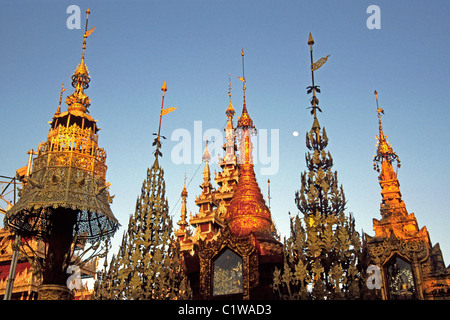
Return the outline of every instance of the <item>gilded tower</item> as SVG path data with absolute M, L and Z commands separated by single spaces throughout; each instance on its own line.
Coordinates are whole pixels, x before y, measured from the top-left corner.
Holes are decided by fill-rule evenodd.
M 245 76 L 239 78 L 243 83 L 243 108 L 235 130 L 233 123 L 234 110 L 231 101 L 227 109 L 226 141 L 224 145 L 225 155 L 218 161 L 222 172 L 214 174 L 219 188 L 211 192 L 209 161 L 210 157 L 207 147 L 203 159 L 205 163 L 203 174 L 202 194 L 196 200 L 196 204 L 200 206 L 200 213 L 190 219 L 190 224 L 196 227 L 196 235 L 192 236 L 193 249 L 184 253 L 185 261 L 194 298 L 201 299 L 273 299 L 273 291 L 271 287 L 274 268 L 282 264 L 282 244 L 276 240 L 274 227 L 270 211 L 265 202 L 257 182 L 253 164 L 251 135 L 257 132 L 248 112 L 245 97 Z M 239 156 L 235 155 L 237 150 L 235 140 L 236 135 L 239 139 Z M 241 58 L 244 60 L 244 51 Z
M 379 128 L 377 139 L 377 152 L 374 158 L 374 168 L 379 174 L 378 178 L 381 189 L 381 199 L 380 209 L 381 219 L 373 219 L 373 228 L 376 234 L 372 237 L 366 234 L 364 244 L 368 265 L 374 265 L 378 267 L 380 278 L 379 286 L 373 288 L 382 299 L 450 299 L 450 268 L 445 266 L 439 244 L 432 246 L 426 226 L 419 228 L 416 217 L 413 213 L 408 213 L 400 191 L 400 186 L 394 166 L 400 169 L 400 160 L 388 141 L 388 137 L 382 129 L 381 116 L 385 111 L 378 106 L 378 96 L 375 90 Z
M 214 180 L 217 187 L 215 189 L 211 183 L 211 172 L 209 164 L 211 157 L 208 148 L 208 141 L 202 159 L 204 163 L 203 178 L 203 182 L 200 186 L 202 191 L 200 195 L 195 198 L 195 203 L 199 208 L 199 212 L 195 215 L 190 217 L 189 224 L 195 228 L 195 232 L 193 237 L 191 237 L 192 242 L 196 242 L 199 239 L 210 240 L 217 236 L 225 226 L 224 221 L 226 219 L 228 208 L 235 191 L 239 177 L 239 168 L 236 153 L 236 135 L 233 123 L 233 118 L 235 114 L 234 108 L 231 102 L 231 82 L 229 82 L 229 89 L 228 94 L 230 101 L 225 113 L 227 117 L 227 123 L 225 129 L 225 142 L 223 149 L 225 152 L 224 156 L 219 158 L 219 162 L 220 172 L 214 172 Z M 183 221 L 183 212 L 181 215 Z
M 21 237 L 38 237 L 48 245 L 43 272 L 43 284 L 39 292 L 39 299 L 65 299 L 69 296 L 66 287 L 68 258 L 73 243 L 95 242 L 111 237 L 120 226 L 110 207 L 113 198 L 108 191 L 110 184 L 106 182 L 106 151 L 98 145 L 98 130 L 97 121 L 89 114 L 90 100 L 84 91 L 89 87 L 90 77 L 85 61 L 86 40 L 95 29 L 87 30 L 89 12 L 88 8 L 81 60 L 71 78 L 74 92 L 66 98 L 67 111 L 61 113 L 61 102 L 53 117 L 46 141 L 39 144 L 30 174 L 17 202 L 5 215 L 4 224 Z
M 237 122 L 237 128 L 240 140 L 239 153 L 239 180 L 234 194 L 231 200 L 227 213 L 226 222 L 232 233 L 238 236 L 247 236 L 251 233 L 261 238 L 273 239 L 272 228 L 272 221 L 270 211 L 266 205 L 260 189 L 256 180 L 254 169 L 252 153 L 253 147 L 251 139 L 251 135 L 256 133 L 256 129 L 248 112 L 245 99 L 245 81 L 244 83 L 244 96 L 242 113 Z

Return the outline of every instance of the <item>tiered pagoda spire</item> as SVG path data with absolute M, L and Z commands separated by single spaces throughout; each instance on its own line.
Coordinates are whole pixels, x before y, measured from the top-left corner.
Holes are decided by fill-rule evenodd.
M 243 106 L 242 113 L 238 120 L 237 129 L 233 128 L 233 118 L 235 111 L 231 103 L 231 90 L 229 90 L 230 102 L 226 112 L 227 118 L 225 150 L 225 155 L 219 161 L 219 166 L 223 170 L 215 175 L 216 182 L 219 186 L 217 190 L 212 191 L 210 199 L 208 185 L 210 181 L 208 161 L 205 161 L 204 180 L 202 187 L 203 193 L 196 199 L 196 203 L 210 209 L 207 204 L 211 201 L 218 206 L 213 212 L 209 212 L 203 219 L 209 218 L 207 223 L 223 221 L 215 235 L 211 237 L 192 237 L 194 248 L 190 253 L 185 252 L 184 256 L 191 283 L 194 289 L 194 297 L 209 299 L 213 297 L 222 297 L 242 299 L 270 299 L 274 296 L 271 285 L 273 271 L 276 265 L 280 265 L 282 260 L 282 245 L 275 238 L 273 225 L 269 208 L 266 205 L 258 185 L 253 167 L 251 134 L 256 132 L 253 122 L 248 112 L 245 99 L 245 78 L 243 69 L 243 76 L 238 78 L 243 82 Z M 212 230 L 211 228 L 203 229 L 207 224 L 199 224 L 201 212 L 190 220 L 191 225 L 197 225 L 196 233 Z M 239 157 L 236 157 L 235 135 L 240 138 Z M 242 50 L 242 60 L 244 63 L 244 54 Z M 205 155 L 204 160 L 210 159 Z
M 235 151 L 236 153 L 235 129 L 233 123 L 233 118 L 235 114 L 235 110 L 232 104 L 231 99 L 231 83 L 229 79 L 229 89 L 228 93 L 229 99 L 229 105 L 225 113 L 227 117 L 227 124 L 225 130 L 225 139 L 226 141 L 224 146 L 225 154 L 222 161 L 227 163 L 236 163 L 236 158 Z
M 382 190 L 382 204 L 380 210 L 383 217 L 390 214 L 395 210 L 399 210 L 404 214 L 406 214 L 405 204 L 401 198 L 402 196 L 399 188 L 400 184 L 397 178 L 397 175 L 393 168 L 393 162 L 397 162 L 397 168 L 400 168 L 400 162 L 399 158 L 387 140 L 388 136 L 384 134 L 381 119 L 381 115 L 384 114 L 384 110 L 378 106 L 378 95 L 376 90 L 374 93 L 376 97 L 377 105 L 377 111 L 379 127 L 379 132 L 377 137 L 376 135 L 377 143 L 377 153 L 374 157 L 374 169 L 380 173 L 379 179 Z
M 224 226 L 222 219 L 218 217 L 216 210 L 215 212 L 216 204 L 213 195 L 214 189 L 211 183 L 211 174 L 209 164 L 211 157 L 208 148 L 208 142 L 207 140 L 203 158 L 204 164 L 203 178 L 203 182 L 201 186 L 202 194 L 195 198 L 195 202 L 199 209 L 199 213 L 196 215 L 190 218 L 190 224 L 196 228 L 195 233 L 193 237 L 193 241 L 197 241 L 199 239 L 205 240 L 205 239 L 209 240 L 216 236 Z
M 245 84 L 244 65 L 244 53 L 242 50 L 243 70 L 243 75 L 240 79 L 243 83 L 243 106 L 242 113 L 238 120 L 237 129 L 239 133 L 240 145 L 239 180 L 228 210 L 226 222 L 232 233 L 235 235 L 243 237 L 248 236 L 252 233 L 258 238 L 269 239 L 273 240 L 272 225 L 272 220 L 270 212 L 265 203 L 263 196 L 256 180 L 252 156 L 252 149 L 251 134 L 256 134 L 256 129 L 248 112 L 245 99 L 245 92 L 246 88 Z
M 381 189 L 382 200 L 380 206 L 381 219 L 373 219 L 374 236 L 364 235 L 364 246 L 367 257 L 365 264 L 370 265 L 375 265 L 383 270 L 380 283 L 370 293 L 375 294 L 384 299 L 444 299 L 449 296 L 450 289 L 450 268 L 445 266 L 441 251 L 438 243 L 432 246 L 429 234 L 425 225 L 420 230 L 414 213 L 408 213 L 399 188 L 400 184 L 393 166 L 395 161 L 400 168 L 400 160 L 387 140 L 388 136 L 384 133 L 381 121 L 381 116 L 385 111 L 378 106 L 378 94 L 375 90 L 379 126 L 377 140 L 377 152 L 374 158 L 374 168 L 379 174 L 378 178 Z
M 225 113 L 227 117 L 227 122 L 225 130 L 225 143 L 223 147 L 225 154 L 222 158 L 219 158 L 219 166 L 221 170 L 219 172 L 215 172 L 215 176 L 214 180 L 217 185 L 214 195 L 217 205 L 217 210 L 218 216 L 224 219 L 239 179 L 239 169 L 236 154 L 237 149 L 236 142 L 236 135 L 233 120 L 235 114 L 235 110 L 231 102 L 231 83 L 229 80 L 229 89 L 228 93 L 229 99 L 229 105 Z
M 374 229 L 376 233 L 375 237 L 382 236 L 390 236 L 392 231 L 396 237 L 403 239 L 416 238 L 422 238 L 429 243 L 429 236 L 425 226 L 419 231 L 418 225 L 414 213 L 408 214 L 407 210 L 400 191 L 400 184 L 397 178 L 397 174 L 394 170 L 393 165 L 396 161 L 396 167 L 400 169 L 400 162 L 399 158 L 388 141 L 388 136 L 384 133 L 381 120 L 381 115 L 384 114 L 384 110 L 378 106 L 378 94 L 376 90 L 374 93 L 376 97 L 379 128 L 378 136 L 376 136 L 377 142 L 377 152 L 374 158 L 374 169 L 381 174 L 378 177 L 381 189 L 382 201 L 380 205 L 380 213 L 383 218 L 379 221 L 374 218 Z
M 180 220 L 177 224 L 179 225 L 179 229 L 174 231 L 174 233 L 178 240 L 180 244 L 180 249 L 183 251 L 192 250 L 193 244 L 191 238 L 190 240 L 191 235 L 191 231 L 189 229 L 189 224 L 187 220 L 186 221 L 187 215 L 187 201 L 188 193 L 186 187 L 186 176 L 185 174 L 184 184 L 182 192 L 181 191 L 182 204 L 180 212 L 181 214 Z

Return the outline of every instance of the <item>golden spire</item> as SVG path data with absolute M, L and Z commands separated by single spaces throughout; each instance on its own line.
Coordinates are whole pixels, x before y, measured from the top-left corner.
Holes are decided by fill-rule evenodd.
M 384 110 L 378 106 L 378 94 L 376 90 L 374 93 L 377 101 L 377 111 L 379 126 L 379 133 L 376 137 L 377 141 L 377 153 L 374 157 L 374 169 L 380 173 L 379 182 L 382 190 L 381 192 L 382 196 L 381 213 L 382 216 L 388 216 L 400 208 L 401 213 L 406 214 L 405 206 L 401 198 L 401 193 L 399 188 L 400 184 L 397 178 L 397 174 L 393 169 L 392 162 L 396 160 L 398 169 L 400 166 L 400 160 L 387 140 L 388 136 L 384 134 L 381 122 L 381 114 L 384 114 Z M 380 171 L 379 163 L 381 163 L 381 169 Z
M 229 207 L 227 217 L 227 222 L 232 233 L 241 236 L 247 236 L 252 233 L 259 238 L 270 239 L 274 238 L 271 232 L 272 221 L 269 209 L 266 205 L 260 189 L 257 182 L 251 155 L 252 149 L 250 134 L 255 132 L 256 130 L 246 108 L 245 97 L 245 78 L 243 72 L 243 77 L 239 79 L 243 82 L 244 98 L 242 114 L 238 121 L 238 127 L 240 130 L 240 144 L 241 162 L 239 172 L 239 178 L 237 186 Z M 242 58 L 245 54 L 242 50 Z
M 85 57 L 86 41 L 87 37 L 91 35 L 94 31 L 96 27 L 94 27 L 88 31 L 87 28 L 88 24 L 88 20 L 90 12 L 89 8 L 88 10 L 87 8 L 86 15 L 86 19 L 85 32 L 83 38 L 85 39 L 83 40 L 82 53 L 81 61 L 80 63 L 75 71 L 75 73 L 84 74 L 88 74 L 88 72 L 87 68 L 85 64 Z
M 210 154 L 208 150 L 208 140 L 206 140 L 206 145 L 204 153 L 202 159 L 205 163 L 204 172 L 203 170 L 204 185 L 209 185 L 211 180 L 210 177 L 210 171 L 209 162 L 211 158 Z
M 384 134 L 381 121 L 381 114 L 384 114 L 384 110 L 378 106 L 378 94 L 376 90 L 374 92 L 376 99 L 378 120 L 379 124 L 379 134 L 380 135 L 376 136 L 377 142 L 377 153 L 374 157 L 374 169 L 380 173 L 378 163 L 388 162 L 392 168 L 392 161 L 397 161 L 397 168 L 400 168 L 401 164 L 399 159 L 395 152 L 394 152 L 392 147 L 387 140 L 388 136 Z
M 69 107 L 67 111 L 76 111 L 87 112 L 87 109 L 90 105 L 90 100 L 83 91 L 89 87 L 90 78 L 89 73 L 87 67 L 85 63 L 85 58 L 86 40 L 88 36 L 92 34 L 95 29 L 95 27 L 88 31 L 87 28 L 90 11 L 91 10 L 87 9 L 86 14 L 86 21 L 82 51 L 81 61 L 78 65 L 72 76 L 72 85 L 75 89 L 74 93 L 66 98 L 66 102 Z
M 243 76 L 239 78 L 243 83 L 243 106 L 242 113 L 238 120 L 237 124 L 237 128 L 239 129 L 241 143 L 240 146 L 240 151 L 241 163 L 249 164 L 253 162 L 252 159 L 252 149 L 253 149 L 250 137 L 250 135 L 256 133 L 256 129 L 253 124 L 253 122 L 247 111 L 245 97 L 245 92 L 246 88 L 245 86 L 244 63 L 244 52 L 242 49 L 242 56 Z
M 235 114 L 235 110 L 231 102 L 231 76 L 229 73 L 229 89 L 228 93 L 229 99 L 229 105 L 226 111 L 227 118 L 232 120 Z
M 86 45 L 86 40 L 89 35 L 92 34 L 95 29 L 95 27 L 88 31 L 87 28 L 88 24 L 88 20 L 90 12 L 89 8 L 88 10 L 87 8 L 86 15 L 86 21 L 84 37 L 83 45 L 82 50 L 82 56 L 81 61 L 84 62 L 85 51 Z
M 177 238 L 180 244 L 181 251 L 192 250 L 192 242 L 190 241 L 191 231 L 187 228 L 188 224 L 186 219 L 187 215 L 187 200 L 188 194 L 186 188 L 186 174 L 185 172 L 184 185 L 181 195 L 182 198 L 181 217 L 177 224 L 181 227 L 179 229 L 174 231 L 174 234 Z
M 246 105 L 245 96 L 245 92 L 246 88 L 245 83 L 246 83 L 244 71 L 244 51 L 242 49 L 242 56 L 243 76 L 238 78 L 243 82 L 243 106 L 242 113 L 238 120 L 237 125 L 238 130 L 241 135 L 241 139 L 240 152 L 241 162 L 248 163 L 252 163 L 252 147 L 250 139 L 250 134 L 257 132 L 254 126 L 251 118 L 248 113 Z
M 229 73 L 229 88 L 228 92 L 229 100 L 229 105 L 225 113 L 227 117 L 227 124 L 225 130 L 225 137 L 226 141 L 225 146 L 225 152 L 224 161 L 228 163 L 232 163 L 235 158 L 235 135 L 233 123 L 233 118 L 235 114 L 235 110 L 231 102 L 231 76 Z
M 242 47 L 241 57 L 242 55 L 242 71 L 243 69 L 242 77 L 241 81 L 243 82 L 243 98 L 244 108 L 246 104 L 245 97 L 246 86 L 245 83 L 246 83 L 244 69 L 244 52 Z
M 243 72 L 242 77 L 237 78 L 243 82 L 243 108 L 241 116 L 238 120 L 238 122 L 237 127 L 241 127 L 254 128 L 252 120 L 248 114 L 246 104 L 245 94 L 246 88 L 246 83 L 244 71 L 244 52 L 242 48 L 242 54 L 241 52 L 242 60 L 242 68 Z
M 67 90 L 64 87 L 64 83 L 62 83 L 61 91 L 60 94 L 59 103 L 56 113 L 55 111 L 55 116 L 59 115 L 61 112 L 61 105 L 63 92 Z
M 186 189 L 186 174 L 185 172 L 184 182 L 184 186 L 181 194 L 182 200 L 181 215 L 181 219 L 178 223 L 180 226 L 185 225 L 187 225 L 186 217 L 187 213 L 187 201 L 188 193 Z

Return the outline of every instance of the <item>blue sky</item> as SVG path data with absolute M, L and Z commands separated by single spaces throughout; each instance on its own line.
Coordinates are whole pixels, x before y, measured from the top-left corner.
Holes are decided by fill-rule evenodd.
M 185 171 L 189 184 L 188 210 L 194 214 L 197 210 L 193 199 L 200 193 L 201 169 L 197 163 L 175 165 L 171 158 L 171 151 L 180 142 L 169 139 L 177 129 L 185 129 L 193 135 L 195 121 L 201 121 L 203 132 L 210 128 L 222 130 L 226 122 L 225 111 L 228 105 L 228 74 L 231 74 L 232 101 L 238 116 L 242 107 L 242 86 L 237 77 L 242 75 L 241 48 L 245 51 L 246 100 L 248 109 L 256 127 L 261 131 L 279 130 L 279 169 L 275 175 L 261 175 L 260 164 L 256 163 L 256 175 L 263 193 L 267 198 L 267 179 L 271 180 L 271 205 L 273 217 L 281 234 L 288 236 L 288 212 L 297 213 L 293 196 L 300 187 L 300 175 L 305 169 L 305 134 L 313 125 L 306 88 L 311 82 L 308 37 L 309 31 L 314 36 L 314 60 L 330 54 L 328 61 L 314 76 L 323 91 L 318 96 L 323 112 L 318 115 L 320 123 L 327 131 L 330 151 L 348 202 L 347 213 L 353 212 L 358 229 L 372 235 L 372 218 L 379 219 L 380 189 L 372 163 L 378 127 L 374 90 L 378 90 L 380 107 L 384 108 L 383 128 L 403 164 L 398 174 L 401 191 L 408 211 L 415 213 L 420 227 L 427 226 L 433 244 L 440 242 L 446 264 L 450 263 L 450 242 L 447 235 L 450 224 L 449 177 L 448 169 L 449 147 L 449 53 L 450 2 L 444 1 L 189 1 L 3 1 L 0 16 L 0 32 L 2 44 L 0 70 L 1 150 L 0 175 L 13 176 L 16 169 L 27 164 L 27 151 L 46 139 L 50 121 L 57 108 L 62 81 L 71 95 L 70 78 L 80 60 L 85 11 L 90 8 L 89 28 L 97 26 L 87 43 L 86 61 L 91 77 L 90 87 L 85 91 L 91 99 L 90 114 L 99 121 L 99 145 L 106 149 L 110 192 L 115 195 L 112 210 L 123 226 L 114 237 L 114 246 L 119 243 L 135 205 L 147 169 L 153 162 L 152 133 L 157 131 L 161 101 L 161 85 L 167 80 L 166 107 L 179 107 L 163 119 L 162 132 L 167 138 L 162 147 L 168 201 L 176 223 L 179 218 L 179 200 Z M 374 4 L 381 9 L 381 29 L 369 30 L 366 25 L 367 7 Z M 81 10 L 81 29 L 67 29 L 68 5 L 78 5 Z

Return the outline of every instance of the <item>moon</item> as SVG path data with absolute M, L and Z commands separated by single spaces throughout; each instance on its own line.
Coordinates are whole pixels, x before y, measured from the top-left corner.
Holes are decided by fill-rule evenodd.
M 291 134 L 293 134 L 293 136 L 297 137 L 299 134 L 297 131 L 295 131 Z

